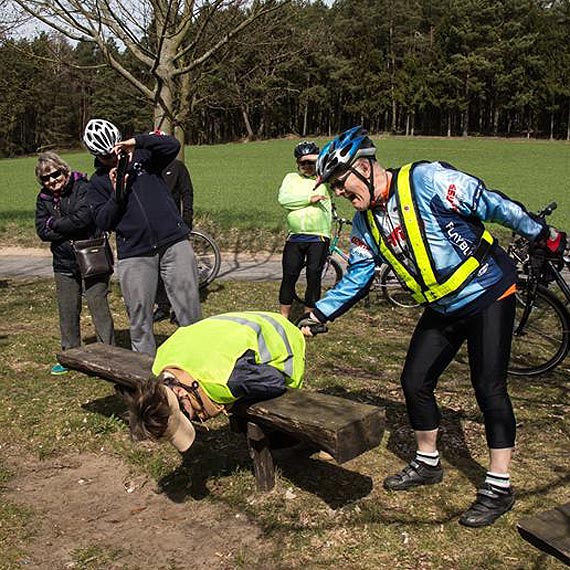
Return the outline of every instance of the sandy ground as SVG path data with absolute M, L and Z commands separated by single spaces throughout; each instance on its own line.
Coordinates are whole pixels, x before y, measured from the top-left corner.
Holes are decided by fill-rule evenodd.
M 30 526 L 31 538 L 18 546 L 25 553 L 20 562 L 26 567 L 41 570 L 71 570 L 77 566 L 77 552 L 91 549 L 93 558 L 110 557 L 104 567 L 109 569 L 122 568 L 161 570 L 213 568 L 222 569 L 235 568 L 236 555 L 249 568 L 258 567 L 258 561 L 266 559 L 274 547 L 261 536 L 260 529 L 243 514 L 208 500 L 190 500 L 178 503 L 159 491 L 155 482 L 144 477 L 132 477 L 127 467 L 116 458 L 108 455 L 85 454 L 41 461 L 37 459 L 20 455 L 19 450 L 3 447 L 0 454 L 15 475 L 3 496 L 11 502 L 33 509 Z

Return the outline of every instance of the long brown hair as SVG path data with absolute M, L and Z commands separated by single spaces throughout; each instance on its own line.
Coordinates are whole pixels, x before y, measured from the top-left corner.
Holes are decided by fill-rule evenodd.
M 156 440 L 163 436 L 166 430 L 171 412 L 164 386 L 162 375 L 156 378 L 151 378 L 141 384 L 133 391 L 121 391 L 129 411 L 129 425 L 132 438 L 136 441 L 147 439 Z

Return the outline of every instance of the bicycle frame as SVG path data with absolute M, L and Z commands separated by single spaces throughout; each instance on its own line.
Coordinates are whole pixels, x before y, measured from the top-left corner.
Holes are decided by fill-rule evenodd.
M 517 352 L 516 360 L 511 360 L 509 373 L 521 376 L 535 376 L 553 369 L 563 361 L 570 349 L 570 286 L 562 274 L 563 268 L 570 269 L 570 259 L 567 251 L 561 259 L 553 259 L 539 249 L 535 253 L 531 249 L 531 244 L 526 238 L 513 235 L 507 254 L 516 262 L 519 276 L 520 291 L 517 295 L 522 312 L 513 332 L 513 352 L 516 340 L 522 349 Z M 525 344 L 529 342 L 529 335 L 543 348 L 548 346 L 538 362 L 534 359 L 526 360 L 532 354 L 525 349 Z M 536 215 L 543 220 L 557 207 L 554 201 Z M 553 293 L 551 287 L 553 283 L 557 285 L 564 299 Z M 546 314 L 548 321 L 544 319 Z
M 351 221 L 345 218 L 338 216 L 334 203 L 332 207 L 332 212 L 333 220 L 336 224 L 336 228 L 330 242 L 328 255 L 330 257 L 335 254 L 339 256 L 344 262 L 348 263 L 349 255 L 342 250 L 338 245 L 345 225 L 352 225 Z

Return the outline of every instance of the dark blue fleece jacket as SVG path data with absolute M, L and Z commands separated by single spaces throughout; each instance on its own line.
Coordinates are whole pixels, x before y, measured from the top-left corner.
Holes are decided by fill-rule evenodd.
M 143 134 L 135 136 L 136 146 L 128 168 L 127 199 L 124 205 L 118 204 L 109 176 L 109 169 L 96 160 L 96 171 L 90 181 L 91 187 L 88 194 L 90 204 L 96 224 L 101 229 L 116 232 L 117 254 L 119 259 L 150 254 L 187 238 L 189 230 L 182 218 L 162 177 L 162 171 L 177 155 L 180 145 L 175 138 L 164 135 L 148 135 Z

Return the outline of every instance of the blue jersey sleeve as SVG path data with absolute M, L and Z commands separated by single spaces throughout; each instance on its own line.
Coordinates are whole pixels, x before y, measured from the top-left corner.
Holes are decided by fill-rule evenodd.
M 317 318 L 322 322 L 332 321 L 343 314 L 367 294 L 371 283 L 374 278 L 376 266 L 381 262 L 377 249 L 370 235 L 363 214 L 357 213 L 354 218 L 350 240 L 350 251 L 347 271 L 339 283 L 317 302 L 314 313 Z

